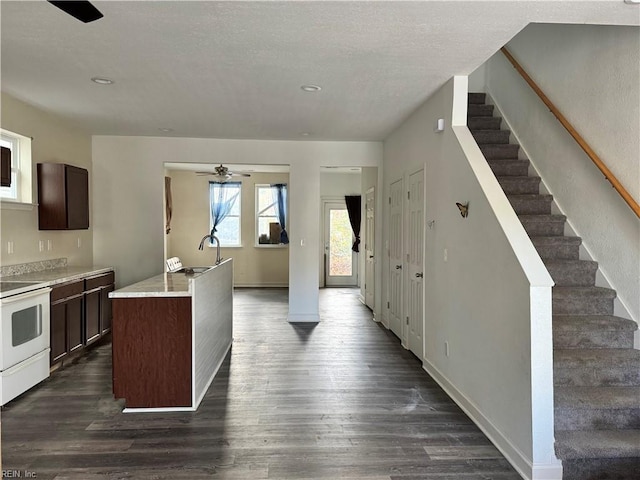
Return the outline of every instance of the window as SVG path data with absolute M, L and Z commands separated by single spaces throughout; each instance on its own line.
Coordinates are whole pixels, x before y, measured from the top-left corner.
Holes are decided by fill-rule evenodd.
M 7 148 L 11 151 L 11 187 L 0 187 L 0 198 L 17 202 L 32 203 L 31 188 L 31 139 L 15 133 L 0 128 L 0 146 Z
M 287 188 L 286 184 L 275 184 L 273 185 L 256 185 L 256 229 L 257 245 L 289 244 L 288 237 L 286 230 L 287 222 Z
M 227 247 L 232 246 L 241 246 L 240 212 L 241 212 L 241 182 L 230 182 L 224 183 L 214 182 L 210 182 L 210 229 L 216 228 L 215 236 L 219 239 L 221 246 Z M 210 246 L 213 245 L 210 241 Z

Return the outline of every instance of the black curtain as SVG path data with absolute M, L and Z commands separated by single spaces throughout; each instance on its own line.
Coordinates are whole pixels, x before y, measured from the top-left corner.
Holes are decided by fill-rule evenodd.
M 353 252 L 359 252 L 360 237 L 361 221 L 361 195 L 355 196 L 345 196 L 345 201 L 351 226 L 356 239 L 352 247 Z

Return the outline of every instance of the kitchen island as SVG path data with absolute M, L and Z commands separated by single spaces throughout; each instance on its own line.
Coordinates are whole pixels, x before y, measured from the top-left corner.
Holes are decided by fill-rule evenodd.
M 110 296 L 113 300 L 113 388 L 115 397 L 125 399 L 125 412 L 158 411 L 196 411 L 231 346 L 232 340 L 233 293 L 233 266 L 231 258 L 200 273 L 164 273 L 112 292 Z

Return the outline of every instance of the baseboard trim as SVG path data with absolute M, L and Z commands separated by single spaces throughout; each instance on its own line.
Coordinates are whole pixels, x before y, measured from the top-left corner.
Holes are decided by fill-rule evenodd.
M 515 446 L 502 433 L 489 419 L 485 417 L 476 405 L 456 388 L 436 367 L 427 360 L 424 360 L 423 368 L 470 418 L 491 441 L 494 445 L 505 457 L 518 473 L 526 480 L 562 480 L 562 464 L 534 464 Z
M 288 314 L 288 323 L 295 323 L 310 322 L 316 323 L 320 322 L 320 318 L 319 314 Z

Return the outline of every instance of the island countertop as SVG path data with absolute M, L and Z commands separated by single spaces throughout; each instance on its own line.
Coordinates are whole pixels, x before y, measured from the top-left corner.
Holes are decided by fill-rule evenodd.
M 193 284 L 192 280 L 232 260 L 230 258 L 222 261 L 219 265 L 215 265 L 205 272 L 192 274 L 178 273 L 163 273 L 119 289 L 114 291 L 109 294 L 109 298 L 133 298 L 156 297 L 190 297 L 193 293 Z

